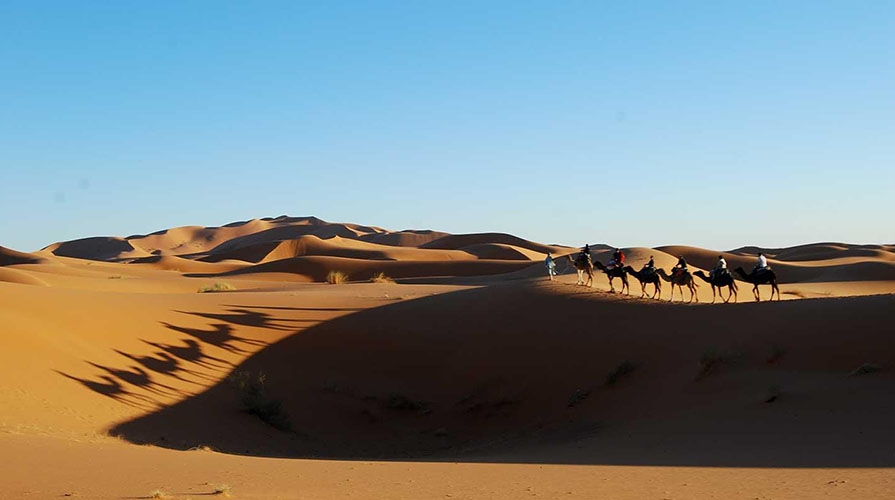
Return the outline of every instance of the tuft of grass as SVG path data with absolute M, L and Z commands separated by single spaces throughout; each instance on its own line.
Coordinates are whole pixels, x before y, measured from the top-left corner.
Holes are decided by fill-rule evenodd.
M 714 349 L 710 349 L 703 353 L 698 364 L 698 371 L 695 380 L 700 380 L 717 372 L 723 366 L 731 363 L 741 356 L 738 353 L 726 351 L 718 351 Z
M 849 376 L 857 376 L 875 373 L 881 370 L 880 366 L 872 363 L 864 363 L 859 367 L 851 372 L 850 372 Z
M 426 403 L 422 401 L 414 400 L 400 393 L 391 393 L 386 402 L 386 407 L 389 409 L 407 411 L 420 411 L 425 409 Z
M 213 448 L 207 445 L 202 445 L 194 447 L 188 449 L 187 451 L 192 451 L 211 452 L 215 452 L 217 451 Z
M 219 484 L 221 485 L 215 486 L 211 494 L 214 495 L 221 495 L 229 498 L 231 495 L 231 487 L 227 484 Z
M 636 364 L 628 360 L 624 360 L 607 374 L 605 384 L 611 386 L 618 382 L 620 379 L 630 374 L 637 368 Z
M 567 405 L 570 408 L 575 406 L 581 402 L 587 399 L 591 391 L 583 389 L 576 389 L 574 393 L 569 397 Z
M 157 489 L 149 493 L 149 497 L 147 498 L 156 499 L 164 499 L 169 498 L 168 494 L 162 490 L 161 489 Z
M 206 286 L 199 288 L 198 293 L 212 293 L 228 291 L 233 291 L 237 289 L 230 284 L 225 282 L 217 282 L 209 286 Z
M 250 415 L 255 415 L 264 422 L 279 430 L 286 431 L 291 430 L 291 422 L 282 407 L 281 401 L 267 397 L 266 376 L 261 372 L 254 374 L 248 371 L 237 371 L 228 376 L 228 380 L 240 394 L 243 410 Z
M 326 276 L 326 282 L 330 284 L 339 284 L 343 283 L 347 281 L 349 277 L 346 273 L 339 271 L 334 270 L 329 272 Z
M 122 276 L 120 275 L 112 275 L 108 276 L 108 279 L 122 279 Z
M 388 277 L 383 271 L 378 273 L 374 274 L 370 281 L 373 283 L 395 283 L 394 279 Z
M 782 394 L 782 390 L 780 386 L 773 384 L 768 387 L 766 394 L 763 401 L 766 403 L 771 403 L 777 401 Z

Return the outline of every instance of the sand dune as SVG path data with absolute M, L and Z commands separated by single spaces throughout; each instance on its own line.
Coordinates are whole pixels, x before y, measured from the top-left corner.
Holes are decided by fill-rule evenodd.
M 557 247 L 531 242 L 511 235 L 500 233 L 478 233 L 476 234 L 448 235 L 432 241 L 424 245 L 423 248 L 438 249 L 459 249 L 475 245 L 488 244 L 500 244 L 509 245 L 526 249 L 542 254 L 546 254 L 548 252 L 559 253 L 568 248 Z
M 37 264 L 47 261 L 43 258 L 32 254 L 17 251 L 0 246 L 0 266 L 5 266 L 21 264 Z
M 58 256 L 107 261 L 122 260 L 150 256 L 149 252 L 134 246 L 126 239 L 111 237 L 94 237 L 53 244 L 41 250 Z
M 447 233 L 425 230 L 421 231 L 403 230 L 405 231 L 378 233 L 363 235 L 360 239 L 383 245 L 410 247 L 420 247 L 430 242 L 449 235 Z
M 471 260 L 477 256 L 463 251 L 441 250 L 424 250 L 416 248 L 390 246 L 337 236 L 324 239 L 314 235 L 307 235 L 291 240 L 265 242 L 240 247 L 230 251 L 218 250 L 199 260 L 214 262 L 226 259 L 240 260 L 254 263 L 269 262 L 289 258 L 307 256 L 326 256 L 374 260 L 411 260 L 428 261 L 451 260 Z
M 245 221 L 212 228 L 185 226 L 142 236 L 94 238 L 58 243 L 32 255 L 0 247 L 0 438 L 0 460 L 9 465 L 0 483 L 0 498 L 56 498 L 70 492 L 82 498 L 144 497 L 157 486 L 173 485 L 175 499 L 211 494 L 210 480 L 234 484 L 237 498 L 298 498 L 312 493 L 368 498 L 475 497 L 519 498 L 536 491 L 516 488 L 533 476 L 544 497 L 576 495 L 627 499 L 733 497 L 744 491 L 771 498 L 823 498 L 842 477 L 861 498 L 885 498 L 895 481 L 892 384 L 895 356 L 889 334 L 895 287 L 892 247 L 827 243 L 767 251 L 781 279 L 782 302 L 755 304 L 747 284 L 740 282 L 739 305 L 685 306 L 641 298 L 634 278 L 632 297 L 610 293 L 606 276 L 597 272 L 593 289 L 575 286 L 574 270 L 565 257 L 578 249 L 537 243 L 498 233 L 455 236 L 431 231 L 391 231 L 371 226 L 329 223 L 315 218 L 278 217 Z M 683 253 L 694 270 L 711 268 L 718 252 L 694 247 L 626 248 L 628 263 L 638 269 L 653 255 L 658 266 L 669 269 Z M 250 415 L 238 383 L 264 374 L 262 406 Z M 267 424 L 257 415 L 275 400 L 290 430 Z M 751 267 L 755 255 L 741 249 L 723 253 L 732 266 Z M 543 257 L 553 251 L 562 274 L 554 282 L 546 281 Z M 336 286 L 320 283 L 332 269 L 348 273 L 353 282 Z M 594 259 L 607 263 L 612 248 L 594 244 Z M 365 283 L 378 271 L 397 279 L 397 283 Z M 359 458 L 412 459 L 416 462 L 361 462 Z M 699 301 L 711 301 L 711 289 L 700 282 Z M 351 459 L 347 462 L 292 460 L 284 457 Z M 224 283 L 232 292 L 196 293 Z M 207 445 L 224 453 L 181 451 Z M 413 476 L 420 484 L 396 485 Z M 670 493 L 672 481 L 687 485 Z M 868 374 L 849 376 L 862 365 Z
M 308 256 L 277 260 L 222 273 L 215 275 L 221 277 L 259 273 L 291 273 L 304 276 L 313 281 L 324 281 L 330 271 L 340 271 L 348 274 L 351 280 L 368 280 L 375 274 L 382 272 L 393 278 L 408 278 L 458 276 L 476 276 L 506 273 L 533 266 L 530 261 L 490 260 L 450 260 L 428 261 L 406 261 L 374 260 L 325 256 Z M 214 275 L 205 275 L 196 275 L 198 277 L 214 277 Z
M 461 456 L 470 451 L 480 457 L 516 449 L 516 460 L 585 462 L 696 465 L 718 464 L 721 450 L 725 466 L 832 465 L 893 466 L 889 451 L 895 440 L 887 422 L 895 413 L 891 398 L 878 399 L 891 385 L 891 375 L 864 381 L 848 380 L 847 374 L 867 361 L 894 367 L 895 350 L 884 328 L 893 297 L 792 301 L 759 310 L 752 304 L 735 309 L 678 307 L 575 294 L 575 287 L 560 285 L 492 286 L 386 306 L 331 321 L 279 342 L 243 363 L 239 370 L 265 373 L 270 396 L 278 398 L 298 434 L 281 433 L 281 439 L 271 440 L 269 425 L 237 414 L 223 414 L 209 426 L 208 413 L 233 404 L 233 388 L 224 384 L 163 411 L 116 427 L 114 431 L 132 440 L 186 449 L 203 443 L 225 451 L 242 452 L 264 442 L 257 453 L 299 456 L 356 457 Z M 634 421 L 660 423 L 665 434 L 688 446 L 650 455 L 646 437 L 623 438 Z M 564 452 L 561 459 L 539 456 L 526 437 L 543 434 L 561 441 L 587 438 L 589 453 Z M 713 349 L 734 354 L 704 380 L 698 380 L 700 358 Z M 610 389 L 603 379 L 625 359 L 640 366 L 630 380 Z M 699 430 L 722 415 L 738 432 L 723 439 Z M 784 404 L 763 406 L 763 394 L 774 382 L 792 394 Z M 793 429 L 792 412 L 802 412 L 801 435 L 780 440 Z M 601 447 L 603 440 L 643 449 L 640 454 Z M 814 444 L 837 454 L 806 456 L 801 451 Z M 753 454 L 755 447 L 775 449 L 773 457 Z M 761 314 L 760 326 L 736 318 Z M 577 390 L 589 394 L 569 408 Z M 837 436 L 827 435 L 824 426 L 836 426 Z M 705 324 L 725 329 L 723 338 Z M 688 334 L 655 335 L 668 329 Z M 563 328 L 555 329 L 555 318 L 563 318 Z M 154 438 L 164 429 L 165 441 Z M 837 411 L 827 418 L 824 408 Z

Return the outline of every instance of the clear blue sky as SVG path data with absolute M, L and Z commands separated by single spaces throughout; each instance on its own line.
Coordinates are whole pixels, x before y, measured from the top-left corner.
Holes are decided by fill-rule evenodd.
M 182 225 L 218 225 L 237 220 L 285 214 L 377 225 L 392 229 L 429 228 L 454 232 L 501 231 L 548 243 L 606 242 L 618 246 L 685 244 L 724 249 L 747 245 L 779 246 L 830 240 L 864 243 L 895 243 L 895 2 L 717 2 L 515 2 L 130 2 L 2 2 L 0 15 L 0 245 L 31 251 L 58 240 L 98 235 L 126 235 Z

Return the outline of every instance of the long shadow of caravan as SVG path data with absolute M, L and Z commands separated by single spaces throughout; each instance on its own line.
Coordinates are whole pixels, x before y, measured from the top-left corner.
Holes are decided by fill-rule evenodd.
M 890 423 L 895 415 L 895 379 L 887 369 L 895 359 L 890 323 L 895 296 L 793 301 L 776 303 L 689 307 L 590 293 L 562 284 L 513 283 L 457 292 L 394 304 L 345 316 L 303 330 L 261 350 L 235 369 L 228 379 L 198 395 L 144 417 L 118 425 L 112 432 L 132 441 L 182 449 L 205 445 L 224 452 L 264 456 L 555 463 L 791 467 L 889 467 L 895 465 L 895 431 Z M 877 363 L 880 373 L 848 374 L 864 363 Z

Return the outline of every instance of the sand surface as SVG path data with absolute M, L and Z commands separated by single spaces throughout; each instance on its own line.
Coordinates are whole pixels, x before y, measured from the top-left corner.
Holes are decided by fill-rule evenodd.
M 661 300 L 640 299 L 640 284 L 629 276 L 631 295 L 612 294 L 606 276 L 597 272 L 593 289 L 577 286 L 573 269 L 563 257 L 576 249 L 532 242 L 500 233 L 453 235 L 431 231 L 389 231 L 375 227 L 284 217 L 235 223 L 219 228 L 181 227 L 147 235 L 96 238 L 57 243 L 33 254 L 0 247 L 0 461 L 0 498 L 148 498 L 158 489 L 171 498 L 205 498 L 224 485 L 232 498 L 558 498 L 677 499 L 890 498 L 895 488 L 895 329 L 895 254 L 892 246 L 822 243 L 785 249 L 742 248 L 723 253 L 732 266 L 751 267 L 756 251 L 765 251 L 779 277 L 782 302 L 755 303 L 750 284 L 739 282 L 738 304 L 713 304 L 709 284 L 699 281 L 698 304 L 668 303 L 670 287 L 666 282 Z M 638 270 L 651 256 L 666 270 L 683 254 L 695 269 L 709 269 L 720 251 L 683 246 L 627 249 L 629 263 Z M 557 256 L 561 276 L 547 281 L 542 260 L 548 251 Z M 347 272 L 350 282 L 332 286 L 323 281 L 331 270 Z M 369 283 L 370 276 L 383 271 L 398 282 Z M 607 262 L 608 247 L 595 247 L 595 259 Z M 217 283 L 233 291 L 196 293 Z

